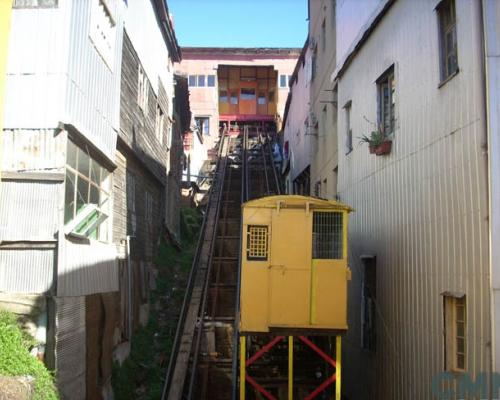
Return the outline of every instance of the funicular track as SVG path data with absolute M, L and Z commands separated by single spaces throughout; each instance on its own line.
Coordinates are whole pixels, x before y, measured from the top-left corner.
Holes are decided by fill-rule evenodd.
M 239 301 L 239 285 L 241 225 L 241 204 L 245 201 L 267 195 L 280 193 L 280 188 L 273 160 L 270 136 L 254 127 L 245 126 L 242 132 L 236 136 L 223 135 L 219 145 L 218 156 L 208 203 L 191 271 L 175 337 L 165 382 L 162 399 L 231 399 L 234 395 L 233 385 L 237 376 L 238 339 L 237 328 Z

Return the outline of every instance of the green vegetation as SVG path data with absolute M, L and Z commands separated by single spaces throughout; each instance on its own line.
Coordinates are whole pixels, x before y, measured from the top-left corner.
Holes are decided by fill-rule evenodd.
M 35 380 L 35 392 L 33 398 L 35 400 L 50 400 L 59 398 L 54 383 L 54 379 L 43 363 L 30 354 L 29 349 L 36 344 L 36 340 L 20 329 L 15 316 L 8 312 L 0 310 L 0 375 L 7 376 L 32 376 Z
M 155 258 L 155 263 L 158 269 L 158 276 L 156 282 L 156 290 L 152 291 L 150 298 L 151 309 L 148 325 L 136 332 L 132 339 L 132 347 L 130 357 L 120 366 L 115 364 L 113 370 L 113 386 L 116 399 L 156 399 L 161 397 L 167 367 L 176 329 L 178 316 L 183 300 L 188 276 L 190 271 L 202 218 L 201 214 L 197 210 L 189 209 L 183 209 L 181 213 L 182 217 L 182 249 L 179 253 L 174 247 L 162 240 Z

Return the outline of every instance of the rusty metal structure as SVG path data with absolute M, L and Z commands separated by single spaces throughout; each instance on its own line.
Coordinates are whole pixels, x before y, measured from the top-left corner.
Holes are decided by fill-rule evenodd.
M 332 329 L 316 332 L 313 328 L 295 332 L 241 332 L 240 306 L 242 271 L 242 213 L 243 206 L 265 196 L 280 197 L 282 192 L 272 151 L 274 135 L 262 129 L 262 124 L 247 124 L 235 131 L 225 129 L 218 145 L 218 157 L 213 163 L 211 188 L 198 243 L 177 328 L 165 382 L 162 399 L 207 399 L 314 398 L 321 394 L 333 398 L 341 389 L 332 383 L 340 380 L 340 339 L 335 339 Z

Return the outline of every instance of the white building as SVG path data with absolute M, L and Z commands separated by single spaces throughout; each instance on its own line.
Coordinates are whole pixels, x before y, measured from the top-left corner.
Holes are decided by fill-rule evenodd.
M 498 61 L 499 35 L 491 28 L 498 25 L 499 3 L 494 1 L 438 0 L 419 1 L 400 0 L 380 2 L 332 74 L 332 83 L 338 87 L 338 196 L 356 210 L 349 220 L 349 260 L 353 275 L 349 293 L 349 329 L 344 348 L 344 394 L 350 399 L 413 399 L 486 397 L 488 388 L 479 382 L 478 391 L 462 391 L 468 378 L 474 382 L 483 374 L 499 371 L 497 281 L 500 270 L 495 252 L 499 222 L 497 218 L 498 182 L 496 165 L 500 152 L 498 144 Z M 358 137 L 378 130 L 392 144 L 391 151 L 384 155 L 370 154 L 367 144 L 359 143 Z M 352 0 L 353 16 L 364 11 Z M 484 37 L 488 46 L 485 59 Z M 338 30 L 342 31 L 343 21 L 339 21 Z

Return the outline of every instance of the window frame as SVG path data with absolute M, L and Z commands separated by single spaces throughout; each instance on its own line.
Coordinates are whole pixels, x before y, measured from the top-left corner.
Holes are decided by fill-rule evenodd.
M 148 111 L 149 89 L 149 82 L 146 74 L 144 69 L 140 63 L 138 65 L 138 84 L 137 103 L 146 117 L 148 115 Z
M 89 31 L 89 37 L 95 48 L 98 53 L 108 68 L 112 71 L 115 57 L 116 27 L 116 22 L 112 12 L 106 0 L 91 0 L 91 15 Z M 106 20 L 106 24 L 102 23 L 104 18 Z
M 350 100 L 344 105 L 346 124 L 345 123 L 346 144 L 346 148 L 345 155 L 346 155 L 350 154 L 353 150 L 352 129 L 351 121 L 352 107 L 352 101 Z
M 395 69 L 393 64 L 376 80 L 377 88 L 377 125 L 385 137 L 393 137 L 396 129 L 396 88 Z M 386 131 L 385 118 L 385 103 L 384 88 L 388 88 L 389 97 L 388 101 L 389 109 L 389 132 Z
M 197 75 L 197 87 L 206 87 L 206 76 L 204 75 Z
M 269 232 L 269 225 L 252 225 L 247 225 L 247 238 L 246 253 L 246 257 L 247 261 L 269 261 L 269 246 L 270 242 L 269 237 L 270 233 Z M 257 230 L 265 230 L 265 241 L 264 248 L 265 255 L 250 255 L 252 248 L 252 228 L 255 228 Z
M 165 114 L 162 109 L 159 103 L 158 102 L 156 108 L 155 129 L 155 135 L 160 144 L 163 145 L 164 140 L 163 135 L 164 130 Z
M 196 116 L 195 119 L 195 123 L 196 127 L 200 130 L 200 134 L 207 136 L 211 135 L 210 134 L 210 117 L 206 116 Z M 200 121 L 201 125 L 197 123 Z
M 439 48 L 439 78 L 440 82 L 438 87 L 440 87 L 457 75 L 459 71 L 458 52 L 457 27 L 456 8 L 456 4 L 455 0 L 441 0 L 435 9 L 437 16 Z M 448 60 L 450 56 L 455 56 L 455 70 L 449 70 Z M 448 43 L 447 36 L 451 33 L 454 41 L 452 50 L 448 50 Z M 444 21 L 447 16 L 449 19 L 449 23 L 445 26 Z M 447 12 L 449 15 L 445 16 Z
M 112 212 L 112 173 L 103 165 L 92 156 L 89 151 L 84 149 L 68 138 L 65 166 L 64 197 L 64 209 L 63 213 L 64 229 L 65 234 L 74 236 L 80 238 L 92 239 L 104 242 L 110 242 L 111 238 L 111 226 L 108 222 L 102 229 L 101 226 L 108 219 Z M 79 187 L 81 180 L 86 187 L 86 199 L 83 199 L 79 209 Z M 88 168 L 85 164 L 84 169 L 88 170 L 87 175 L 80 169 L 80 154 L 83 154 L 88 163 Z M 98 196 L 97 204 L 91 202 L 92 193 Z M 70 151 L 74 151 L 74 166 L 69 158 Z M 94 164 L 97 165 L 99 177 L 93 175 L 96 171 Z M 71 188 L 71 198 L 67 198 L 68 192 L 68 188 Z M 73 177 L 70 187 L 68 180 Z M 86 227 L 84 231 L 80 230 Z M 71 211 L 71 215 L 67 214 Z
M 444 328 L 443 332 L 444 340 L 444 350 L 445 370 L 455 372 L 465 372 L 467 369 L 467 363 L 468 359 L 467 354 L 467 303 L 465 294 L 449 293 L 445 293 L 443 297 L 443 314 Z M 458 314 L 458 307 L 463 308 L 463 319 L 459 320 Z M 459 351 L 458 341 L 463 340 L 463 351 Z M 459 334 L 458 324 L 463 324 L 463 330 L 462 335 Z M 462 356 L 462 365 L 460 365 L 459 356 Z
M 279 82 L 280 88 L 286 88 L 288 85 L 287 79 L 287 75 L 285 74 L 280 74 L 279 78 Z
M 206 76 L 206 87 L 215 87 L 216 85 L 216 81 L 214 73 Z M 211 85 L 211 80 L 213 81 Z

